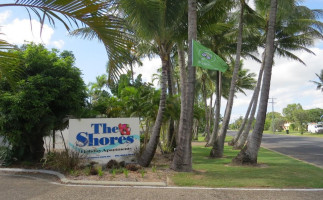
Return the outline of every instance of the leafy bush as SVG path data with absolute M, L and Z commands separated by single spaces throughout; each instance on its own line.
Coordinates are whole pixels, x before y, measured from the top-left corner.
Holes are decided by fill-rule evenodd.
M 3 166 L 8 166 L 12 163 L 13 159 L 13 154 L 10 148 L 8 147 L 0 147 L 0 165 Z
M 9 87 L 7 79 L 0 79 L 0 135 L 6 139 L 12 150 L 15 158 L 19 161 L 32 161 L 39 162 L 43 157 L 45 152 L 43 138 L 44 136 L 48 136 L 52 130 L 64 129 L 68 123 L 63 123 L 63 119 L 68 115 L 79 116 L 85 104 L 86 96 L 86 88 L 81 76 L 81 71 L 74 66 L 74 57 L 72 53 L 67 51 L 60 53 L 56 50 L 48 50 L 42 45 L 28 44 L 18 49 L 12 50 L 19 60 L 20 66 L 23 70 L 15 85 L 15 89 Z

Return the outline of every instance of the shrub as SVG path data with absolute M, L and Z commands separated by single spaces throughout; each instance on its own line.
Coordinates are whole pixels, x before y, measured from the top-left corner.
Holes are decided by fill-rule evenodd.
M 106 164 L 106 168 L 109 169 L 116 169 L 120 168 L 120 167 L 119 163 L 115 160 L 111 160 Z
M 8 147 L 0 147 L 0 165 L 3 166 L 9 166 L 12 162 L 14 158 L 13 159 L 13 154 L 10 148 Z
M 69 171 L 80 169 L 83 165 L 86 160 L 86 157 L 77 152 L 73 151 L 66 151 L 62 152 L 52 152 L 48 154 L 47 155 L 45 159 L 43 159 L 43 166 L 50 169 L 57 170 L 63 172 L 71 172 Z
M 141 166 L 137 164 L 128 164 L 127 166 L 126 164 L 126 169 L 130 170 L 131 171 L 137 171 L 142 168 L 141 167 Z

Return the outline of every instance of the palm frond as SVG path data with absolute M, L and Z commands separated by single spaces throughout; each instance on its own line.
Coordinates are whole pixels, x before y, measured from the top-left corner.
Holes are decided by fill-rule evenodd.
M 0 40 L 0 78 L 6 78 L 11 86 L 14 88 L 15 84 L 19 79 L 21 75 L 23 72 L 23 70 L 19 64 L 20 60 L 17 55 L 12 52 L 11 50 L 15 49 L 15 47 L 4 40 Z
M 127 70 L 128 66 L 123 64 L 123 63 L 112 61 L 114 60 L 109 60 L 106 67 L 106 70 L 108 74 L 108 86 L 112 86 L 118 83 L 119 78 L 121 74 L 124 74 Z
M 34 13 L 38 18 L 41 24 L 41 31 L 46 20 L 52 25 L 55 26 L 55 21 L 58 21 L 64 24 L 65 28 L 69 31 L 74 27 L 80 28 L 84 28 L 88 27 L 92 29 L 93 33 L 92 36 L 96 35 L 101 40 L 105 46 L 110 60 L 117 60 L 121 55 L 125 55 L 127 47 L 131 42 L 124 30 L 124 25 L 123 20 L 109 14 L 110 13 L 109 9 L 116 3 L 112 0 L 101 1 L 103 0 L 44 0 L 40 1 L 22 0 L 18 0 L 12 4 L 0 4 L 0 7 L 25 7 L 30 15 L 30 13 Z

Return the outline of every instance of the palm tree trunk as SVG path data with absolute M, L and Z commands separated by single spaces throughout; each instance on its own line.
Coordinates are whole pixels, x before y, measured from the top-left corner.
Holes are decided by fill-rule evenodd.
M 157 148 L 159 141 L 163 115 L 165 109 L 166 103 L 166 96 L 167 72 L 167 68 L 168 58 L 166 53 L 164 53 L 160 55 L 162 62 L 162 69 L 161 90 L 161 94 L 160 98 L 159 107 L 152 134 L 148 143 L 146 147 L 141 155 L 139 159 L 139 164 L 144 167 L 148 167 L 150 163 L 153 158 Z
M 207 147 L 209 146 L 213 146 L 215 143 L 218 133 L 219 126 L 220 122 L 220 115 L 221 101 L 222 83 L 221 76 L 221 72 L 217 70 L 216 90 L 216 105 L 215 112 L 214 125 L 211 137 L 210 138 L 210 139 L 206 145 Z
M 243 146 L 246 140 L 248 135 L 251 128 L 252 123 L 254 119 L 255 113 L 258 103 L 260 88 L 262 80 L 263 71 L 264 67 L 264 61 L 265 63 L 264 57 L 265 59 L 265 55 L 264 53 L 261 66 L 258 77 L 257 84 L 256 86 L 251 100 L 243 122 L 235 138 L 228 144 L 234 146 L 234 149 L 241 149 Z M 250 113 L 250 110 L 252 107 L 251 114 Z M 245 128 L 246 123 L 247 123 L 247 127 Z M 249 117 L 249 113 L 250 115 L 250 119 Z
M 251 101 L 253 105 L 251 112 L 250 117 L 248 121 L 247 125 L 243 132 L 240 136 L 237 141 L 235 141 L 233 149 L 242 149 L 246 141 L 252 126 L 252 123 L 255 117 L 255 113 L 257 108 L 259 96 L 260 88 L 262 80 L 264 68 L 265 59 L 264 61 L 265 55 L 265 53 L 263 59 L 263 60 L 261 68 L 259 72 L 257 83 L 253 96 L 252 100 Z
M 251 109 L 254 104 L 254 93 L 253 95 L 250 102 L 246 113 L 243 121 L 237 133 L 233 139 L 228 143 L 228 145 L 233 146 L 236 144 L 242 133 L 245 127 L 245 126 L 247 123 L 251 110 Z
M 208 109 L 207 100 L 207 92 L 206 88 L 205 79 L 202 79 L 203 87 L 203 99 L 205 107 L 205 120 L 206 124 L 205 122 L 206 127 L 205 128 L 205 132 L 206 136 L 205 137 L 205 141 L 208 141 L 210 137 L 209 126 L 208 121 L 209 121 L 208 117 L 209 117 Z
M 208 121 L 207 120 L 208 126 L 208 133 L 210 136 L 211 128 L 211 124 L 213 116 L 213 93 L 211 93 L 209 108 Z
M 175 132 L 174 123 L 174 119 L 171 117 L 170 116 L 169 123 L 168 133 L 167 136 L 168 136 L 167 145 L 168 149 L 172 152 L 174 151 L 174 148 L 176 148 L 176 141 L 171 138 L 174 138 L 174 130 Z M 171 64 L 170 55 L 168 55 L 167 73 L 168 87 L 168 93 L 170 97 L 172 97 L 174 93 L 174 89 L 172 68 Z
M 210 157 L 222 157 L 223 155 L 224 144 L 227 131 L 231 115 L 234 98 L 235 89 L 238 77 L 239 68 L 240 64 L 240 60 L 242 43 L 243 23 L 244 4 L 244 0 L 241 0 L 240 3 L 241 9 L 240 9 L 239 30 L 237 42 L 237 50 L 234 69 L 232 78 L 231 83 L 229 97 L 227 103 L 224 117 L 221 130 L 212 149 L 210 153 Z
M 187 81 L 184 88 L 182 88 L 182 93 L 185 93 L 184 98 L 181 99 L 181 103 L 184 104 L 181 110 L 179 129 L 179 143 L 177 146 L 171 167 L 174 171 L 192 171 L 192 145 L 191 147 L 192 134 L 193 116 L 194 98 L 195 80 L 196 72 L 195 67 L 192 66 L 192 40 L 197 38 L 197 4 L 196 0 L 188 0 L 188 39 L 189 43 L 188 64 L 188 76 Z
M 187 74 L 185 62 L 185 54 L 184 50 L 183 43 L 178 43 L 178 49 L 177 47 L 178 55 L 178 61 L 180 73 L 180 90 L 179 90 L 181 94 L 181 99 L 184 99 L 185 95 L 185 86 L 184 86 L 187 81 Z M 182 106 L 181 109 L 182 111 Z
M 177 47 L 178 55 L 178 61 L 180 73 L 180 91 L 181 109 L 181 113 L 184 109 L 185 103 L 183 103 L 183 100 L 185 100 L 185 85 L 187 81 L 187 71 L 185 61 L 185 55 L 184 46 L 183 42 L 181 42 L 177 44 L 178 48 Z M 177 132 L 176 143 L 178 146 L 179 142 L 179 126 L 180 122 L 178 122 Z
M 266 40 L 265 57 L 264 73 L 263 82 L 261 93 L 260 103 L 257 115 L 255 127 L 253 131 L 251 136 L 249 137 L 246 145 L 240 152 L 232 161 L 233 163 L 238 164 L 257 164 L 257 159 L 258 153 L 261 143 L 264 127 L 265 122 L 268 103 L 270 87 L 272 70 L 274 51 L 275 27 L 277 7 L 277 0 L 271 0 L 271 6 L 269 18 L 267 38 Z
M 199 121 L 196 119 L 194 119 L 193 122 L 193 138 L 194 140 L 198 140 L 198 135 Z

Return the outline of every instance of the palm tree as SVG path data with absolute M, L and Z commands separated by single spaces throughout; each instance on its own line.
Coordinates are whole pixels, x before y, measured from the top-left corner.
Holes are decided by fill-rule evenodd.
M 261 83 L 264 68 L 263 64 L 260 69 L 259 73 L 256 87 L 255 88 L 251 101 L 250 101 L 246 115 L 239 130 L 237 134 L 233 140 L 231 144 L 234 146 L 234 149 L 241 149 L 245 143 L 253 122 L 256 110 L 258 104 L 259 94 Z M 245 126 L 247 122 L 247 126 L 245 128 Z M 250 113 L 250 117 L 249 119 L 249 115 Z
M 317 85 L 317 90 L 321 90 L 323 93 L 323 71 L 322 69 L 320 75 L 318 74 L 315 75 L 318 77 L 319 81 L 310 81 Z
M 150 163 L 155 153 L 159 139 L 163 116 L 165 110 L 166 102 L 167 80 L 167 72 L 171 50 L 175 43 L 174 39 L 178 27 L 178 23 L 182 18 L 185 12 L 184 6 L 183 2 L 166 0 L 154 1 L 146 1 L 142 0 L 136 1 L 121 0 L 119 5 L 120 10 L 124 13 L 126 19 L 131 29 L 136 36 L 148 42 L 152 41 L 157 50 L 162 63 L 161 93 L 158 113 L 155 122 L 152 134 L 148 143 L 139 160 L 139 164 L 143 166 L 148 166 Z
M 257 157 L 261 142 L 263 129 L 264 129 L 264 125 L 265 121 L 268 102 L 270 86 L 271 77 L 273 61 L 274 54 L 275 50 L 274 46 L 275 32 L 275 28 L 277 8 L 277 0 L 271 0 L 269 18 L 267 38 L 266 42 L 264 71 L 263 84 L 261 91 L 260 103 L 254 130 L 251 136 L 251 138 L 246 146 L 232 162 L 240 164 L 244 164 L 248 163 L 253 164 L 257 163 Z
M 202 43 L 212 49 L 215 53 L 228 60 L 232 60 L 231 55 L 235 54 L 237 49 L 237 30 L 235 26 L 240 17 L 236 17 L 235 13 L 228 14 L 226 10 L 231 9 L 235 5 L 236 1 L 211 1 L 215 3 L 205 5 L 206 11 L 210 6 L 220 10 L 224 8 L 225 10 L 220 16 L 220 12 L 213 12 L 210 14 L 207 12 L 204 13 L 205 19 L 200 20 L 205 23 L 201 25 L 202 29 L 201 32 L 207 36 L 203 38 Z M 216 92 L 216 113 L 213 132 L 212 133 L 211 140 L 209 140 L 207 146 L 213 145 L 217 136 L 218 129 L 220 116 L 219 112 L 220 108 L 221 96 L 228 98 L 231 79 L 232 75 L 230 75 L 230 72 L 225 72 L 222 76 L 218 76 L 216 83 L 217 87 Z M 243 36 L 244 39 L 242 44 L 241 52 L 241 56 L 246 57 L 250 57 L 254 59 L 259 62 L 259 60 L 253 55 L 250 53 L 257 51 L 257 47 L 260 33 L 254 28 L 250 27 L 247 28 Z M 244 5 L 246 12 L 243 12 L 244 17 L 252 18 L 253 20 L 258 18 L 253 17 L 253 10 L 246 4 Z M 220 85 L 219 82 L 220 78 L 226 79 L 224 78 L 228 77 L 227 81 L 223 81 Z M 219 94 L 223 87 L 223 94 Z M 213 13 L 217 13 L 216 18 L 215 17 Z M 223 5 L 219 6 L 221 2 Z M 237 88 L 235 86 L 235 91 Z
M 236 82 L 235 94 L 240 93 L 242 93 L 246 95 L 245 90 L 251 90 L 255 88 L 255 84 L 256 82 L 254 78 L 256 76 L 254 73 L 250 73 L 249 70 L 243 68 L 243 63 L 241 60 L 239 67 L 238 79 Z M 220 86 L 224 85 L 225 89 L 223 93 L 221 92 L 222 96 L 227 99 L 229 91 L 228 92 L 229 84 L 226 84 L 232 81 L 231 80 L 232 76 L 232 72 L 234 65 L 234 61 L 231 61 L 230 67 L 228 71 L 221 76 L 220 77 L 218 73 L 217 75 L 218 77 L 214 79 L 218 79 L 220 78 L 224 80 L 222 82 L 227 83 Z M 212 133 L 211 137 L 206 146 L 213 146 L 217 135 L 216 136 L 217 130 L 217 126 L 219 126 L 220 114 L 220 106 L 216 106 L 216 113 L 214 125 L 214 129 Z M 221 103 L 221 96 L 220 96 L 218 97 L 217 98 L 216 103 Z M 218 91 L 223 89 L 219 89 L 220 85 L 217 80 L 216 86 Z M 216 92 L 216 95 L 220 95 L 220 93 Z
M 291 52 L 293 50 L 304 50 L 307 52 L 314 54 L 312 51 L 307 48 L 307 46 L 312 44 L 316 38 L 321 39 L 322 37 L 321 31 L 323 27 L 321 22 L 317 21 L 317 18 L 322 14 L 322 10 L 311 10 L 303 6 L 299 6 L 292 2 L 296 6 L 289 8 L 286 12 L 286 7 L 282 6 L 279 10 L 281 13 L 276 21 L 277 25 L 275 26 L 277 27 L 275 39 L 275 53 L 281 56 L 288 57 L 291 59 L 298 61 L 305 65 L 304 61 L 303 61 Z M 265 55 L 263 57 L 263 62 L 259 74 L 257 86 L 252 97 L 249 107 L 253 105 L 251 113 L 250 118 L 247 125 L 244 130 L 242 134 L 241 133 L 243 129 L 245 123 L 243 123 L 238 133 L 234 139 L 233 143 L 235 149 L 241 149 L 245 143 L 250 130 L 257 106 L 258 99 L 263 70 L 264 60 Z M 266 25 L 262 27 L 265 37 L 268 27 L 267 28 L 268 21 L 266 11 L 268 8 L 261 3 L 257 3 L 257 10 L 261 16 L 263 22 L 259 24 Z M 243 121 L 246 122 L 247 118 Z
M 207 102 L 207 98 L 212 97 L 214 89 L 214 84 L 212 79 L 210 75 L 212 73 L 211 71 L 200 68 L 197 68 L 196 83 L 196 94 L 200 94 L 197 92 L 201 91 L 201 94 L 203 101 L 205 109 L 205 140 L 208 141 L 210 136 L 210 128 L 209 117 L 210 115 L 209 110 L 210 110 L 208 105 Z M 212 108 L 212 102 L 210 105 L 210 108 Z
M 192 148 L 191 144 L 192 136 L 193 118 L 194 98 L 195 78 L 196 74 L 195 67 L 192 66 L 192 59 L 188 59 L 187 77 L 186 81 L 182 87 L 183 98 L 181 98 L 181 110 L 178 135 L 179 140 L 179 144 L 177 146 L 171 167 L 175 171 L 192 171 Z M 192 40 L 196 40 L 197 36 L 197 0 L 188 0 L 188 44 L 189 42 L 188 57 L 191 58 L 192 56 Z
M 243 20 L 245 4 L 246 4 L 244 0 L 240 0 L 240 13 L 238 33 L 237 44 L 236 56 L 234 69 L 231 82 L 229 96 L 227 103 L 220 133 L 217 137 L 212 149 L 210 153 L 210 157 L 223 157 L 224 142 L 229 123 L 231 115 L 233 105 L 234 95 L 236 84 L 238 77 L 239 68 L 241 52 L 243 33 Z

